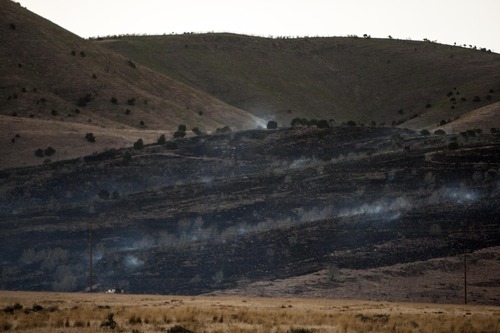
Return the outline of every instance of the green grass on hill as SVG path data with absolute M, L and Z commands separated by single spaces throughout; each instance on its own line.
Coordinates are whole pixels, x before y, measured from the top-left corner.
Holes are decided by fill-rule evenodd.
M 413 117 L 419 118 L 408 123 L 410 127 L 418 128 L 429 126 L 443 119 L 454 118 L 491 102 L 500 100 L 500 58 L 498 54 L 429 42 L 388 39 L 354 38 L 318 38 L 274 39 L 228 34 L 187 34 L 183 35 L 148 36 L 125 36 L 101 40 L 97 43 L 160 72 L 206 92 L 230 104 L 264 118 L 275 118 L 285 126 L 295 117 L 334 119 L 338 121 L 354 120 L 359 121 L 391 124 L 406 121 Z M 481 102 L 473 102 L 474 96 L 480 96 Z M 456 98 L 455 104 L 450 100 L 451 96 Z M 453 96 L 446 95 L 451 91 Z

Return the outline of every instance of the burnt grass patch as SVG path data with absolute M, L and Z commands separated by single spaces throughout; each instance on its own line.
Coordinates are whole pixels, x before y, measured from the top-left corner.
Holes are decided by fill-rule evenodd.
M 364 269 L 436 258 L 499 245 L 500 235 L 497 217 L 500 212 L 500 199 L 497 176 L 500 166 L 499 156 L 500 138 L 486 133 L 452 151 L 448 150 L 446 137 L 432 137 L 394 128 L 368 128 L 347 126 L 328 129 L 299 128 L 270 131 L 258 130 L 179 139 L 174 150 L 163 144 L 146 145 L 141 151 L 127 149 L 110 151 L 96 156 L 33 167 L 7 170 L 9 177 L 0 179 L 1 210 L 0 215 L 0 267 L 3 273 L 2 287 L 7 289 L 52 290 L 56 287 L 68 291 L 83 291 L 87 285 L 89 227 L 92 223 L 94 280 L 98 291 L 117 287 L 136 293 L 196 294 L 240 286 L 242 282 L 279 279 L 313 273 L 332 265 L 342 268 Z M 58 249 L 59 257 L 52 262 L 36 255 L 50 249 Z M 122 159 L 127 151 L 131 157 L 126 164 Z M 105 191 L 116 195 L 98 196 Z

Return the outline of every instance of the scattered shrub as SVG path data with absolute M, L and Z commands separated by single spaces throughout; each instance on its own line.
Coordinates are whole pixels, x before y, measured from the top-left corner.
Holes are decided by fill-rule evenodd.
M 93 79 L 97 79 L 97 75 L 94 73 L 93 72 L 92 77 Z
M 478 96 L 474 96 L 473 101 L 473 102 L 477 102 L 476 103 L 481 101 L 481 98 Z
M 271 120 L 271 122 L 270 120 L 267 124 L 267 129 L 277 129 L 278 125 L 276 121 Z
M 85 106 L 92 101 L 92 97 L 90 93 L 88 93 L 78 99 L 77 104 L 77 106 L 83 107 Z
M 349 122 L 348 120 L 346 124 L 349 126 L 355 126 L 358 124 L 354 121 L 350 120 Z
M 176 131 L 173 136 L 173 137 L 177 139 L 178 138 L 182 138 L 186 136 L 186 132 L 184 131 Z
M 81 52 L 80 50 L 80 56 L 82 57 L 86 57 L 86 53 L 82 50 Z
M 131 111 L 130 109 L 126 109 L 125 112 L 126 115 L 128 115 L 132 112 Z
M 72 56 L 75 56 L 76 55 L 76 51 L 74 50 L 72 50 L 71 53 Z
M 35 150 L 35 156 L 42 158 L 44 156 L 44 152 L 43 150 L 39 148 L 40 149 Z
M 136 68 L 136 65 L 132 60 L 128 60 L 128 63 L 130 67 L 135 68 Z
M 39 312 L 43 310 L 44 309 L 41 305 L 35 304 L 34 304 L 31 309 L 34 312 Z
M 186 125 L 181 124 L 181 125 L 178 126 L 178 131 L 186 132 L 187 130 L 187 129 Z
M 437 130 L 433 133 L 436 135 L 445 135 L 446 133 L 444 130 L 440 129 L 438 130 Z
M 294 118 L 293 120 L 292 118 L 291 125 L 293 127 L 297 127 L 305 125 L 307 122 L 308 121 L 304 118 L 305 119 L 298 118 Z
M 318 121 L 316 126 L 321 129 L 330 128 L 329 122 L 328 121 L 323 119 Z
M 112 97 L 110 101 L 112 101 L 110 102 L 116 105 L 118 104 L 118 101 L 116 97 Z
M 164 134 L 163 134 L 157 139 L 157 143 L 160 144 L 165 144 L 166 140 L 166 138 Z
M 57 116 L 58 114 L 57 110 L 53 109 L 51 112 L 51 113 L 53 116 Z
M 16 27 L 14 23 L 10 23 L 9 26 L 11 30 L 16 30 Z
M 88 141 L 93 143 L 94 141 L 95 143 L 95 135 L 94 137 L 93 133 L 86 133 L 85 138 Z
M 49 146 L 49 147 L 44 150 L 45 157 L 46 156 L 51 156 L 55 154 L 56 150 L 53 148 Z
M 231 130 L 229 126 L 225 126 L 221 128 L 217 128 L 216 131 L 217 134 L 231 133 Z
M 431 108 L 433 106 L 429 103 L 427 103 L 425 107 L 427 108 Z
M 425 135 L 426 136 L 430 135 L 430 132 L 428 130 L 424 129 L 425 130 L 421 130 L 420 133 L 421 135 Z
M 441 126 L 446 125 L 447 121 L 446 123 L 446 120 L 441 120 L 439 124 Z
M 131 106 L 134 106 L 136 101 L 136 98 L 132 97 L 134 98 L 131 98 L 127 100 L 127 104 Z
M 467 136 L 474 137 L 476 136 L 476 132 L 473 130 L 467 130 L 466 132 Z
M 198 113 L 201 117 L 203 115 L 203 111 L 199 111 Z
M 141 138 L 139 139 L 135 142 L 134 143 L 133 145 L 134 149 L 139 150 L 141 150 L 144 146 L 143 140 Z
M 145 123 L 142 119 L 140 122 L 140 126 L 145 126 Z

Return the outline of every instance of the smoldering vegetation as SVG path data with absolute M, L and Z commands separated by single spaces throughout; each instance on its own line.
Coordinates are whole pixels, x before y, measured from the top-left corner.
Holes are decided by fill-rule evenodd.
M 1 180 L 2 212 L 2 287 L 9 289 L 84 291 L 88 283 L 89 252 L 89 231 L 92 224 L 94 287 L 99 290 L 117 287 L 133 292 L 197 294 L 223 288 L 234 288 L 253 281 L 292 277 L 321 270 L 327 265 L 360 269 L 415 261 L 498 245 L 499 155 L 500 138 L 493 135 L 481 135 L 458 149 L 447 149 L 450 136 L 426 136 L 393 128 L 340 127 L 329 129 L 298 128 L 271 131 L 261 130 L 188 138 L 162 145 L 149 145 L 140 151 L 130 150 L 111 151 L 101 155 L 32 168 L 8 170 L 8 176 Z M 386 251 L 370 251 L 385 244 L 391 244 Z

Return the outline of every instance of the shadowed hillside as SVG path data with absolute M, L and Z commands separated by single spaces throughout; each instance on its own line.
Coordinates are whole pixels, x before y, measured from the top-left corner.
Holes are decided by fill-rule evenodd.
M 187 34 L 174 36 L 130 36 L 101 40 L 97 43 L 142 63 L 154 69 L 207 92 L 230 104 L 267 119 L 277 118 L 284 126 L 290 124 L 290 120 L 296 117 L 334 119 L 341 122 L 349 120 L 390 124 L 406 122 L 402 125 L 417 129 L 432 126 L 444 119 L 454 119 L 472 110 L 500 100 L 500 55 L 483 50 L 476 50 L 427 42 L 418 42 L 405 40 L 360 38 L 310 38 L 274 39 L 227 34 Z

